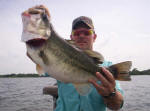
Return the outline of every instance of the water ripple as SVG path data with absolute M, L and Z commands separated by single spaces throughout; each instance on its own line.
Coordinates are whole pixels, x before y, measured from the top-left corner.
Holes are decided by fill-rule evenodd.
M 0 78 L 0 111 L 52 111 L 53 106 L 51 105 L 53 104 L 52 97 L 48 95 L 43 95 L 42 93 L 43 87 L 51 85 L 55 83 L 55 80 L 50 78 Z M 150 107 L 150 95 L 149 97 L 150 91 L 150 87 L 149 89 L 150 83 L 150 76 L 133 76 L 131 82 L 124 82 L 122 81 L 120 82 L 122 87 L 124 91 L 124 100 L 125 102 L 123 108 L 119 111 L 149 111 Z

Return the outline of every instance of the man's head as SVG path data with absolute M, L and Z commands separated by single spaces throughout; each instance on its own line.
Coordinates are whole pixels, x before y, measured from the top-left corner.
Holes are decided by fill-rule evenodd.
M 92 50 L 93 46 L 93 44 L 97 36 L 95 33 L 93 23 L 92 21 L 89 17 L 81 16 L 77 18 L 73 21 L 72 26 L 72 31 L 71 36 L 70 36 L 72 40 L 74 40 L 76 45 L 82 49 L 84 50 L 88 49 Z

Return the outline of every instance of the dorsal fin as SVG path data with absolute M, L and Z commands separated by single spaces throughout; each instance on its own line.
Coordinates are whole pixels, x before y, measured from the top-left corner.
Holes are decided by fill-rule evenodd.
M 71 45 L 75 45 L 75 42 L 72 40 L 64 39 Z
M 89 50 L 84 50 L 84 51 L 89 57 L 93 58 L 94 62 L 97 64 L 102 64 L 104 61 L 104 57 L 102 56 L 103 55 L 95 51 Z
M 83 50 L 77 46 L 73 40 L 69 40 L 65 39 L 67 42 L 68 43 L 73 47 L 78 50 Z
M 104 57 L 102 56 L 103 55 L 95 51 L 89 50 L 83 50 L 83 52 L 93 59 L 96 64 L 102 64 L 104 61 Z M 67 42 L 74 47 L 81 49 L 79 47 L 77 46 L 76 46 L 74 41 L 72 40 L 68 40 L 66 39 Z

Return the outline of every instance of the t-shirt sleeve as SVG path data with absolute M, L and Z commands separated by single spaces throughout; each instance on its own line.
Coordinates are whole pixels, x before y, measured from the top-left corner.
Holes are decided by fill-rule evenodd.
M 119 91 L 123 96 L 123 91 L 120 85 L 119 81 L 116 80 L 116 90 Z

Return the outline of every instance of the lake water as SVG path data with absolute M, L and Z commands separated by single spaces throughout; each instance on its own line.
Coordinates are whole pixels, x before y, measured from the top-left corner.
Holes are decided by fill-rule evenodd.
M 49 95 L 43 95 L 43 92 L 42 94 L 43 87 L 51 85 L 55 83 L 55 80 L 51 78 L 0 78 L 0 111 L 52 111 L 53 107 L 53 101 L 51 96 Z M 123 108 L 119 111 L 150 111 L 150 76 L 132 76 L 132 81 L 130 82 L 120 82 L 125 94 L 124 95 L 125 102 Z

